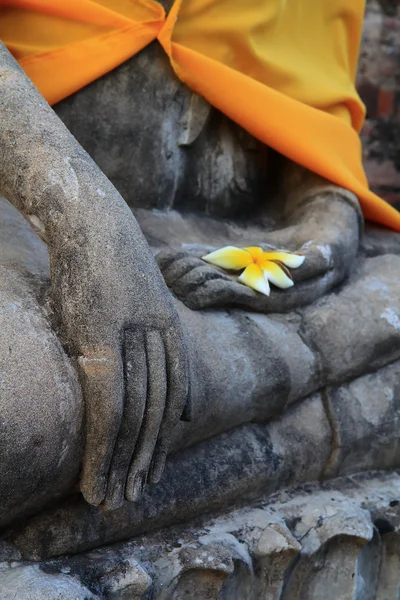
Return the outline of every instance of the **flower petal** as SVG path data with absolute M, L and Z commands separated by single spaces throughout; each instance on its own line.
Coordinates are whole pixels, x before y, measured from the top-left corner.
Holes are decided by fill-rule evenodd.
M 267 279 L 265 278 L 261 269 L 258 265 L 250 264 L 243 272 L 238 279 L 240 282 L 257 291 L 265 295 L 269 296 L 270 291 L 270 287 Z
M 239 270 L 246 267 L 253 262 L 251 254 L 245 250 L 230 246 L 228 246 L 210 253 L 202 257 L 203 260 L 219 267 L 232 270 Z
M 263 255 L 263 259 L 270 261 L 277 261 L 281 262 L 290 268 L 296 268 L 300 267 L 303 263 L 306 258 L 302 255 L 285 251 L 278 251 L 264 252 Z
M 282 289 L 286 289 L 291 287 L 294 285 L 293 281 L 284 270 L 277 263 L 270 261 L 265 261 L 262 265 L 263 273 L 266 279 L 267 279 L 276 286 Z
M 246 247 L 245 250 L 249 252 L 251 255 L 255 263 L 256 261 L 262 257 L 263 253 L 263 252 L 262 248 L 258 247 Z

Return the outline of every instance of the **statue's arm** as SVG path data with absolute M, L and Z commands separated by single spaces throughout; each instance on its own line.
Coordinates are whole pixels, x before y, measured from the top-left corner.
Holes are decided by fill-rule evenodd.
M 105 502 L 110 506 L 119 506 L 125 498 L 132 501 L 138 497 L 146 481 L 157 481 L 162 472 L 172 429 L 181 416 L 187 394 L 187 364 L 181 327 L 170 296 L 156 263 L 137 223 L 124 201 L 109 181 L 68 131 L 4 47 L 0 43 L 0 192 L 24 214 L 48 245 L 51 265 L 51 292 L 54 309 L 59 321 L 60 333 L 71 355 L 76 358 L 85 397 L 86 415 L 86 442 L 81 484 L 85 499 L 94 504 Z
M 245 232 L 239 241 L 232 239 L 231 244 L 238 247 L 259 245 L 267 251 L 269 245 L 282 249 L 301 252 L 306 258 L 302 266 L 291 272 L 295 285 L 287 291 L 272 288 L 269 298 L 237 282 L 237 275 L 232 275 L 203 262 L 199 257 L 171 250 L 162 251 L 157 257 L 160 268 L 168 285 L 186 305 L 193 309 L 236 306 L 262 312 L 287 312 L 312 302 L 339 284 L 349 273 L 358 251 L 363 225 L 363 218 L 357 198 L 347 190 L 334 185 L 301 167 L 288 161 L 282 175 L 282 188 L 275 201 L 284 204 L 284 215 L 285 227 L 268 233 L 245 244 Z

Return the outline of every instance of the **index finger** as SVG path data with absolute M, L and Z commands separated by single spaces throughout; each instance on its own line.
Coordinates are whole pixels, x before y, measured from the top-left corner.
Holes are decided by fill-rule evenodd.
M 290 269 L 291 275 L 295 283 L 313 278 L 319 277 L 335 266 L 335 256 L 337 253 L 337 248 L 331 245 L 315 243 L 309 246 L 303 252 L 300 248 L 300 253 L 305 256 L 305 261 L 298 269 Z

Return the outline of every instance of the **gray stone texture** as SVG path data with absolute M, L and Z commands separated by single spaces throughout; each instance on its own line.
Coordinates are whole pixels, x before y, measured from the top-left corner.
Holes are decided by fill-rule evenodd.
M 0 478 L 1 484 L 0 527 L 19 516 L 33 512 L 55 498 L 66 492 L 75 484 L 82 455 L 83 433 L 83 409 L 81 391 L 75 369 L 65 353 L 59 340 L 39 306 L 35 293 L 39 288 L 32 283 L 32 278 L 22 271 L 0 266 L 0 329 L 1 333 L 0 352 L 0 394 L 1 398 L 0 419 Z
M 334 431 L 334 447 L 330 463 L 327 469 L 326 476 L 349 475 L 357 470 L 363 470 L 379 468 L 384 465 L 396 466 L 400 464 L 399 428 L 400 410 L 400 363 L 397 361 L 378 371 L 359 378 L 346 385 L 335 388 L 328 388 L 326 392 L 326 403 L 330 417 L 330 422 Z
M 120 506 L 125 497 L 133 499 L 139 496 L 146 480 L 156 481 L 162 472 L 173 427 L 181 416 L 187 400 L 188 374 L 185 345 L 178 316 L 165 283 L 137 222 L 121 196 L 52 110 L 4 46 L 0 43 L 0 160 L 0 191 L 28 220 L 48 245 L 51 281 L 50 300 L 55 319 L 54 325 L 70 355 L 75 359 L 85 402 L 84 448 L 80 481 L 80 487 L 87 501 L 97 505 L 105 501 L 110 506 Z
M 38 565 L 21 565 L 15 564 L 0 564 L 0 600 L 95 600 L 97 596 L 93 595 L 90 591 L 77 580 L 61 573 L 54 575 L 48 575 L 43 572 Z
M 191 371 L 192 423 L 181 423 L 176 429 L 165 475 L 159 484 L 150 486 L 139 503 L 127 503 L 115 513 L 93 508 L 75 496 L 3 533 L 3 556 L 36 558 L 86 550 L 196 515 L 213 508 L 268 491 L 272 494 L 283 486 L 370 469 L 390 469 L 398 466 L 397 431 L 398 376 L 398 283 L 392 274 L 398 270 L 400 257 L 387 254 L 364 260 L 361 255 L 349 283 L 316 304 L 290 315 L 264 315 L 235 310 L 194 312 L 175 300 L 185 334 Z M 42 266 L 34 276 L 10 267 L 3 268 L 1 305 L 6 324 L 4 342 L 15 337 L 21 341 L 14 348 L 11 360 L 7 346 L 5 371 L 27 391 L 17 396 L 31 407 L 30 422 L 16 419 L 10 385 L 4 387 L 3 414 L 14 421 L 14 429 L 6 429 L 8 449 L 0 466 L 3 480 L 8 482 L 1 492 L 3 525 L 17 516 L 30 514 L 70 488 L 78 472 L 81 450 L 82 402 L 73 366 L 56 339 L 42 306 L 47 306 Z M 45 430 L 46 445 L 33 446 L 39 471 L 43 464 L 43 485 L 38 489 L 36 473 L 10 438 L 32 440 L 31 421 Z M 61 381 L 70 394 L 69 428 L 60 426 L 58 413 L 46 419 L 49 409 L 57 411 L 53 381 Z M 65 469 L 57 469 L 66 436 L 70 458 Z M 1 204 L 3 213 L 18 221 L 8 203 Z M 50 366 L 37 378 L 37 360 Z M 58 352 L 54 356 L 48 350 L 50 340 Z M 32 350 L 32 342 L 44 350 Z
M 247 214 L 250 208 L 261 204 L 267 182 L 267 148 L 238 127 L 230 124 L 229 120 L 197 99 L 189 89 L 175 77 L 164 51 L 158 43 L 153 43 L 143 51 L 113 71 L 112 77 L 101 78 L 57 105 L 55 110 L 71 132 L 93 158 L 129 204 L 136 209 L 198 209 L 214 216 L 224 217 Z
M 0 567 L 1 600 L 90 599 L 199 600 L 397 600 L 400 589 L 398 528 L 400 520 L 400 476 L 395 473 L 372 473 L 366 477 L 362 475 L 340 478 L 324 484 L 309 484 L 292 489 L 283 489 L 276 495 L 260 496 L 257 502 L 222 514 L 207 516 L 185 524 L 138 537 L 126 543 L 97 549 L 93 552 L 30 564 L 22 562 L 2 563 Z M 34 596 L 28 594 L 28 590 L 34 590 Z
M 346 380 L 361 374 L 366 371 L 373 370 L 400 356 L 400 324 L 398 316 L 400 312 L 400 290 L 396 274 L 400 267 L 400 256 L 386 255 L 381 257 L 371 259 L 362 264 L 358 273 L 353 273 L 352 284 L 343 288 L 337 293 L 327 297 L 317 304 L 305 310 L 303 324 L 304 337 L 316 349 L 321 362 L 321 368 L 328 383 Z M 352 335 L 357 330 L 357 336 Z

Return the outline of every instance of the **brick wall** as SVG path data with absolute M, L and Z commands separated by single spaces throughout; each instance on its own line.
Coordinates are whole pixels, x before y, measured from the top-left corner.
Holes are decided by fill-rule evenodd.
M 364 163 L 371 188 L 380 195 L 400 208 L 400 0 L 368 0 L 367 4 L 357 80 L 358 91 L 367 108 L 367 117 L 361 136 L 363 144 Z

